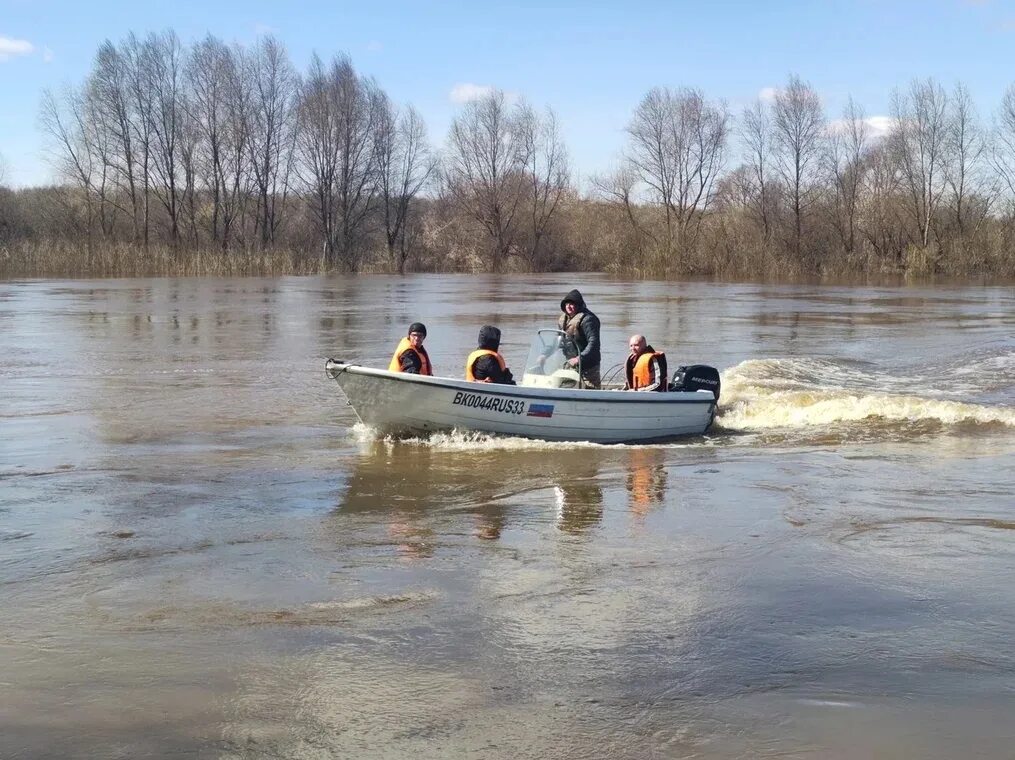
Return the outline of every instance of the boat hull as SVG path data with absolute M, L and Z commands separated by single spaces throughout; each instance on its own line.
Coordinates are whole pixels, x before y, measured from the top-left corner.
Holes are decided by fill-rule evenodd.
M 714 418 L 716 404 L 711 392 L 639 393 L 611 390 L 570 390 L 511 386 L 397 373 L 328 360 L 326 370 L 339 384 L 361 422 L 387 435 L 417 435 L 460 430 L 554 441 L 585 441 L 599 443 L 646 443 L 705 433 Z

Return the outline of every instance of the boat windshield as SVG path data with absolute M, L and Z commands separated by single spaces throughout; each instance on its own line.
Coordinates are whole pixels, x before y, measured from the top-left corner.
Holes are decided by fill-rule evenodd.
M 578 349 L 573 340 L 564 332 L 554 329 L 539 329 L 531 344 L 521 385 L 525 386 L 559 388 L 579 388 L 580 364 L 572 365 L 568 363 L 571 358 L 580 357 Z

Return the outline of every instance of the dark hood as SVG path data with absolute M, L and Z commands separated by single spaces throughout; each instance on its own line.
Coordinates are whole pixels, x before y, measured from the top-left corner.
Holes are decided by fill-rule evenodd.
M 563 298 L 560 304 L 561 311 L 564 312 L 566 303 L 571 302 L 575 304 L 578 312 L 586 311 L 587 308 L 582 295 L 577 289 L 573 289 Z
M 501 338 L 501 332 L 497 327 L 486 325 L 479 330 L 478 344 L 478 348 L 487 350 L 498 351 Z

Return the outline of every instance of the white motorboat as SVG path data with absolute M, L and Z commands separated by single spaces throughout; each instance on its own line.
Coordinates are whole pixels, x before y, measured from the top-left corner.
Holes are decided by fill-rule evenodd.
M 705 433 L 716 415 L 718 382 L 709 389 L 634 392 L 609 387 L 599 390 L 581 388 L 579 369 L 567 366 L 567 358 L 578 354 L 567 336 L 556 330 L 538 330 L 521 383 L 515 386 L 418 375 L 375 369 L 328 358 L 325 371 L 339 384 L 361 422 L 387 435 L 417 435 L 456 430 L 515 436 L 552 441 L 585 441 L 599 443 L 645 443 Z

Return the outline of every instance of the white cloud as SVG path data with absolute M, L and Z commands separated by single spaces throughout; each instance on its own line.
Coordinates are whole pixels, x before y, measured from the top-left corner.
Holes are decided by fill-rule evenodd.
M 0 62 L 6 61 L 17 56 L 31 54 L 34 50 L 34 46 L 26 40 L 14 39 L 0 36 Z
M 54 60 L 55 56 L 54 52 L 49 47 L 45 47 L 42 53 L 43 63 L 50 63 Z
M 878 115 L 869 117 L 863 120 L 868 128 L 868 134 L 871 138 L 878 139 L 882 138 L 888 135 L 895 123 L 895 119 L 889 116 Z M 830 120 L 826 125 L 826 130 L 828 134 L 842 134 L 846 132 L 849 123 L 843 119 Z
M 872 133 L 875 137 L 882 137 L 887 135 L 895 125 L 895 119 L 889 116 L 880 115 L 882 116 L 870 116 L 864 120 L 871 129 Z
M 459 104 L 464 104 L 481 98 L 488 95 L 494 91 L 494 87 L 487 85 L 479 85 L 471 83 L 459 83 L 454 86 L 449 93 L 449 97 L 452 102 Z
M 778 92 L 778 88 L 772 87 L 764 87 L 758 91 L 758 98 L 763 102 L 770 103 L 774 101 Z

